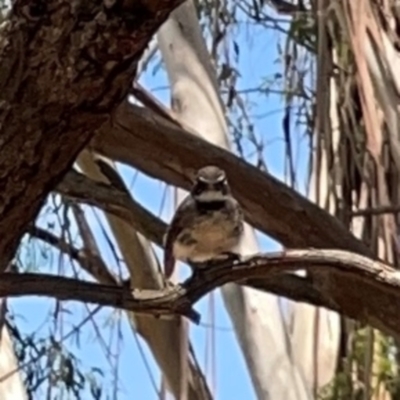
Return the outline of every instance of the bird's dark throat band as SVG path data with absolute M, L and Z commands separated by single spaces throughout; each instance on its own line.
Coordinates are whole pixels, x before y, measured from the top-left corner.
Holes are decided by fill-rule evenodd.
M 211 201 L 200 201 L 196 200 L 196 204 L 199 211 L 202 212 L 217 211 L 222 209 L 227 206 L 226 205 L 226 201 L 225 200 Z

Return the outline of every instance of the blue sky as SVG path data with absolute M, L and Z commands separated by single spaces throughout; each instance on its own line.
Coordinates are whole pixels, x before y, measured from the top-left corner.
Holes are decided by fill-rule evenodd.
M 83 327 L 79 345 L 75 338 L 67 340 L 64 345 L 82 360 L 83 369 L 94 367 L 103 369 L 104 381 L 108 387 L 105 391 L 110 394 L 110 399 L 126 400 L 130 399 L 151 400 L 157 399 L 156 393 L 160 380 L 159 374 L 151 354 L 140 337 L 134 336 L 125 317 L 119 318 L 120 313 L 109 309 L 103 309 Z M 228 316 L 223 306 L 219 292 L 213 294 L 215 315 L 214 322 L 210 319 L 210 296 L 195 305 L 202 315 L 202 325 L 198 327 L 191 326 L 191 337 L 200 363 L 209 378 L 210 384 L 215 383 L 216 397 L 220 400 L 255 399 L 254 392 Z M 241 25 L 236 36 L 240 51 L 239 68 L 241 75 L 237 88 L 241 89 L 256 88 L 263 79 L 269 79 L 277 72 L 281 72 L 281 64 L 277 62 L 277 42 L 283 38 L 275 32 L 258 27 Z M 281 98 L 273 93 L 267 96 L 252 93 L 248 98 L 252 104 L 250 111 L 255 127 L 255 134 L 264 141 L 264 158 L 271 174 L 284 180 L 284 143 L 282 135 L 282 113 L 284 105 Z M 18 315 L 17 322 L 22 332 L 33 332 L 39 328 L 38 336 L 46 337 L 50 331 L 59 339 L 84 318 L 88 309 L 95 309 L 71 302 L 62 304 L 63 312 L 62 322 L 56 323 L 53 317 L 55 302 L 47 299 L 21 298 L 10 301 L 12 311 Z M 165 186 L 142 175 L 133 174 L 129 168 L 122 166 L 120 169 L 135 198 L 159 215 Z M 36 242 L 26 244 L 20 254 L 24 264 L 47 272 L 72 274 L 73 270 L 66 259 L 60 260 L 57 253 L 47 248 L 43 253 Z M 169 105 L 168 90 L 156 90 L 167 85 L 165 74 L 160 70 L 153 76 L 151 67 L 140 82 L 155 94 L 164 104 Z M 116 266 L 116 261 L 94 216 L 101 213 L 90 211 L 95 227 L 95 231 L 107 264 Z M 305 182 L 305 151 L 307 143 L 304 139 L 294 151 L 299 161 L 296 166 L 299 182 Z M 50 221 L 58 225 L 55 214 L 43 213 L 39 223 L 44 226 Z M 277 247 L 272 241 L 260 236 L 260 246 L 266 251 Z M 206 356 L 207 342 L 209 350 L 211 334 L 215 339 L 215 354 Z M 168 200 L 162 216 L 170 216 L 171 204 Z M 114 356 L 109 356 L 104 349 L 106 345 L 111 346 Z M 119 380 L 114 382 L 113 371 L 117 366 Z M 96 331 L 101 333 L 104 344 L 98 339 Z M 44 389 L 39 398 L 46 398 Z M 294 135 L 294 143 L 298 143 L 298 136 Z M 246 150 L 251 152 L 250 145 Z

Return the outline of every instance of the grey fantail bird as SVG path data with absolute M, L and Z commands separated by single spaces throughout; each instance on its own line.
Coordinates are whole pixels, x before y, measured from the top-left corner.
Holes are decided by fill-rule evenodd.
M 167 231 L 165 242 L 164 263 L 165 276 L 169 278 L 173 272 L 176 260 L 187 262 L 195 267 L 213 260 L 219 260 L 233 257 L 238 258 L 238 248 L 243 232 L 243 216 L 241 208 L 237 201 L 232 197 L 225 172 L 216 166 L 207 166 L 200 169 L 197 173 L 195 181 L 190 193 L 178 207 Z

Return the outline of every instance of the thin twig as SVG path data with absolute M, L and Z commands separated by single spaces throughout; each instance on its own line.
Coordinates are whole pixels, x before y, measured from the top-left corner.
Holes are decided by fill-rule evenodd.
M 349 213 L 351 217 L 360 216 L 370 216 L 374 215 L 391 214 L 396 214 L 400 212 L 400 206 L 396 205 L 392 205 L 390 206 L 380 206 L 362 209 L 355 211 L 353 211 Z
M 157 217 L 133 199 L 127 191 L 119 189 L 115 186 L 96 181 L 82 174 L 72 170 L 66 174 L 63 181 L 58 185 L 57 190 L 65 196 L 85 204 L 97 207 L 116 216 L 117 216 L 130 223 L 134 229 L 143 234 L 151 241 L 161 246 L 163 241 L 162 239 L 167 227 L 166 223 Z

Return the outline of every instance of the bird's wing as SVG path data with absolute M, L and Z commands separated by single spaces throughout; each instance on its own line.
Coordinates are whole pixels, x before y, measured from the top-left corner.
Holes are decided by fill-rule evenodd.
M 173 247 L 174 241 L 178 233 L 176 228 L 172 223 L 167 232 L 165 240 L 164 257 L 164 273 L 167 279 L 169 279 L 173 272 L 176 260 L 175 259 L 173 253 Z
M 175 213 L 169 226 L 165 237 L 164 250 L 164 272 L 167 279 L 172 275 L 176 261 L 173 252 L 173 246 L 176 239 L 179 234 L 185 226 L 185 222 L 186 218 L 184 213 L 182 213 L 182 209 L 186 208 L 189 201 L 189 197 L 187 197 L 178 207 Z

